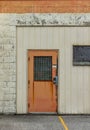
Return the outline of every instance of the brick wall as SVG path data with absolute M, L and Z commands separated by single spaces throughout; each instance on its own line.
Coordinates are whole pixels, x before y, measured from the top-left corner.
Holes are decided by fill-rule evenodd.
M 90 0 L 25 0 L 27 1 L 23 0 L 13 0 L 15 1 L 11 0 L 7 1 L 3 0 L 4 1 L 0 1 L 0 12 L 3 13 L 1 12 L 6 13 L 28 13 L 26 12 L 31 13 L 54 13 L 58 12 L 59 13 L 64 13 L 66 12 L 71 13 L 69 12 L 75 13 L 73 12 L 78 13 L 89 13 L 90 11 Z

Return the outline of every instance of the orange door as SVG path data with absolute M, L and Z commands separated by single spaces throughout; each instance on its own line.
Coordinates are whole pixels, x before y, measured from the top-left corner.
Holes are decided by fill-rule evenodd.
M 57 51 L 33 51 L 29 50 L 28 53 L 28 112 L 56 112 L 57 110 L 57 96 L 56 91 L 57 93 L 57 88 L 53 82 L 53 79 L 56 75 L 57 59 Z

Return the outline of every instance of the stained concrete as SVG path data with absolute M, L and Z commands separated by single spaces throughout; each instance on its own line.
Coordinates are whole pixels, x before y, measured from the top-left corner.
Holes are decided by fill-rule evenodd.
M 28 116 L 24 115 L 14 116 L 6 115 L 8 116 L 0 116 L 0 130 L 64 130 L 62 125 L 61 125 L 57 116 L 47 116 L 49 115 L 44 116 L 40 115 L 42 116 L 34 115 L 35 116 L 30 115 L 26 115 Z

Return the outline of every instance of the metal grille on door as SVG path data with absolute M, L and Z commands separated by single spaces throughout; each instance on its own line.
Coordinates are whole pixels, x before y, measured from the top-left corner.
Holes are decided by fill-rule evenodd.
M 52 56 L 34 56 L 34 80 L 37 81 L 51 81 L 52 79 Z

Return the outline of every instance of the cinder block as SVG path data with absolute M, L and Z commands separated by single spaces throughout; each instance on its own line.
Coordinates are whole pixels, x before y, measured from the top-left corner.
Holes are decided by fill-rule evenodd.
M 2 14 L 4 13 L 0 14 L 0 25 L 9 25 L 10 23 L 10 14 Z
M 7 82 L 7 86 L 10 88 L 16 88 L 16 82 Z
M 4 64 L 5 63 L 14 63 L 16 61 L 16 57 L 3 57 Z
M 4 59 L 5 58 L 1 57 L 2 55 L 0 53 L 0 63 L 3 63 Z
M 0 25 L 0 38 L 9 38 L 16 37 L 16 27 L 12 26 L 4 26 Z

